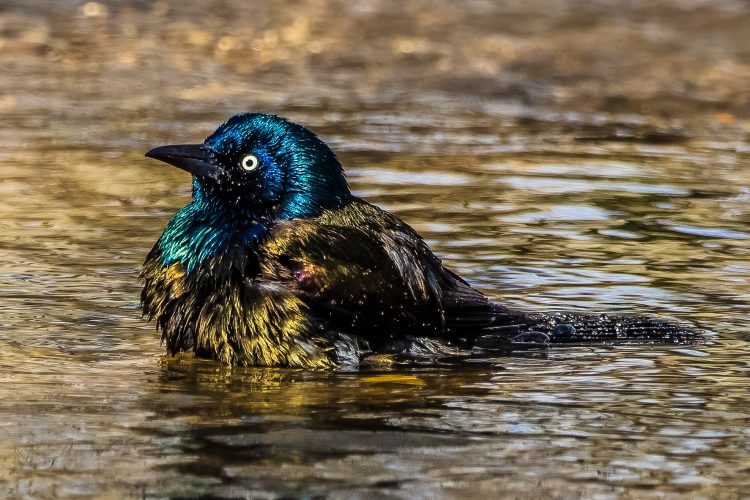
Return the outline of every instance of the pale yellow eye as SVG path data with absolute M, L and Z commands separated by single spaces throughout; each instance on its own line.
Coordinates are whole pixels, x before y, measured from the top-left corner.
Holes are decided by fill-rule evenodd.
M 255 170 L 258 166 L 259 162 L 258 158 L 254 155 L 250 154 L 243 157 L 241 164 L 242 168 L 247 171 L 251 171 Z

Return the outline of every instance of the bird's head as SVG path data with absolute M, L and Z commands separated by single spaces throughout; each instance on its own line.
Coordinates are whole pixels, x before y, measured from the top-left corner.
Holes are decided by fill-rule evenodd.
M 308 129 L 281 117 L 258 113 L 247 113 L 234 116 L 221 126 L 201 144 L 189 144 L 158 147 L 147 152 L 146 156 L 166 162 L 193 174 L 199 195 L 214 197 L 238 213 L 246 213 L 252 216 L 262 214 L 281 219 L 317 216 L 322 210 L 340 207 L 350 199 L 351 195 L 340 164 L 329 147 Z

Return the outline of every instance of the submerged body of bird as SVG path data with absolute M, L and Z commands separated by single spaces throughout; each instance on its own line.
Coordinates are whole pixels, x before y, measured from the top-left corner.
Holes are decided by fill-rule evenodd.
M 255 113 L 233 116 L 202 144 L 159 147 L 146 154 L 183 169 L 193 174 L 193 200 L 173 217 L 146 259 L 140 278 L 145 285 L 140 299 L 144 315 L 155 321 L 171 354 L 186 351 L 234 365 L 318 368 L 355 367 L 374 353 L 419 357 L 466 353 L 477 348 L 507 348 L 521 344 L 623 340 L 682 342 L 696 339 L 695 330 L 669 321 L 643 316 L 566 313 L 529 313 L 494 303 L 442 265 L 420 236 L 402 220 L 350 194 L 342 167 L 329 147 L 308 129 L 277 116 Z

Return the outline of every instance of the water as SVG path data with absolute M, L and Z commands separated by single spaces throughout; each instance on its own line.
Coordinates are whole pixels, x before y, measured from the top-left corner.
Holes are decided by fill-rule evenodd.
M 6 2 L 0 8 L 0 169 L 0 497 L 330 496 L 335 497 L 536 496 L 569 497 L 741 497 L 750 491 L 749 374 L 750 178 L 746 2 L 601 2 L 431 4 L 419 2 L 257 4 L 183 2 L 85 3 L 68 1 Z M 420 231 L 448 265 L 495 299 L 541 311 L 553 309 L 650 312 L 693 322 L 714 332 L 703 345 L 557 348 L 535 353 L 391 372 L 329 373 L 263 369 L 231 369 L 187 358 L 165 359 L 155 331 L 139 319 L 137 269 L 169 217 L 190 195 L 187 175 L 141 157 L 153 145 L 200 140 L 228 115 L 245 110 L 277 112 L 310 126 L 340 153 L 354 192 L 402 217 Z

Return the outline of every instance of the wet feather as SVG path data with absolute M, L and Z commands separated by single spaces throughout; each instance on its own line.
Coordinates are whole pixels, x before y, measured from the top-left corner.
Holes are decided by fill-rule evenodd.
M 155 322 L 170 353 L 187 351 L 231 365 L 304 367 L 313 369 L 354 368 L 367 358 L 384 354 L 419 358 L 466 353 L 475 348 L 504 349 L 555 342 L 628 341 L 686 342 L 697 337 L 693 329 L 667 321 L 643 316 L 527 313 L 492 302 L 443 265 L 413 228 L 391 214 L 351 195 L 340 164 L 329 147 L 304 127 L 273 115 L 247 114 L 232 117 L 202 144 L 157 148 L 148 154 L 194 173 L 192 201 L 176 213 L 149 254 L 140 275 L 144 286 L 140 301 L 145 316 Z

